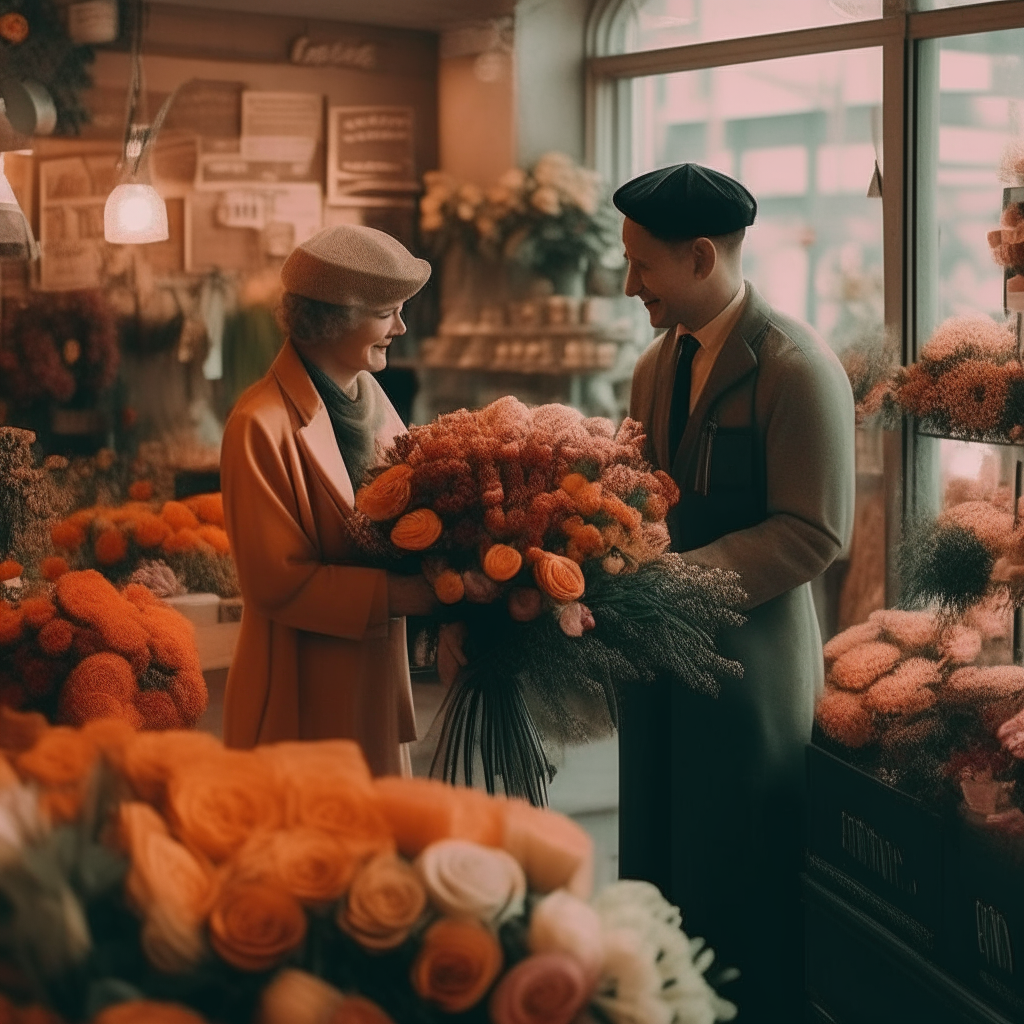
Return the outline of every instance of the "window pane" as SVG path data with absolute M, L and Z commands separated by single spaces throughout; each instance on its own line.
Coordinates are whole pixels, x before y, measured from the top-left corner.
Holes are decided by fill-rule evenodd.
M 992 2 L 996 0 L 910 0 L 909 8 L 915 11 L 924 11 L 955 7 L 959 7 Z
M 713 166 L 739 178 L 757 197 L 760 212 L 744 246 L 744 273 L 777 309 L 810 322 L 838 351 L 860 338 L 882 331 L 882 212 L 880 199 L 867 197 L 875 167 L 876 141 L 881 138 L 881 50 L 866 49 L 805 56 L 644 78 L 634 81 L 634 119 L 633 174 L 675 163 L 693 161 Z
M 882 0 L 645 0 L 627 26 L 625 43 L 627 51 L 634 51 L 794 30 L 882 17 Z
M 979 312 L 1001 317 L 1003 272 L 993 261 L 986 235 L 999 225 L 1004 182 L 999 179 L 1002 157 L 1012 139 L 1018 138 L 1024 123 L 1024 29 L 1018 29 L 919 42 L 917 54 L 919 111 L 917 149 L 917 343 L 920 348 L 937 323 L 952 315 Z

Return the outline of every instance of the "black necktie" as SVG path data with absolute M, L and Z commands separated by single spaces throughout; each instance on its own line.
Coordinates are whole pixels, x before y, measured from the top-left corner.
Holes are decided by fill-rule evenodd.
M 699 342 L 693 335 L 685 334 L 681 340 L 675 376 L 670 415 L 669 430 L 669 453 L 670 461 L 674 459 L 686 427 L 690 410 L 691 372 L 693 359 L 700 346 Z

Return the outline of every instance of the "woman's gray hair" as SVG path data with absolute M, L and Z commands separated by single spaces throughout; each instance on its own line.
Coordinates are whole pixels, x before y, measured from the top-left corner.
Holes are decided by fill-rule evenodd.
M 314 344 L 332 339 L 356 327 L 367 314 L 365 307 L 357 305 L 338 305 L 313 299 L 291 292 L 284 292 L 277 314 L 278 323 L 286 336 L 299 343 Z

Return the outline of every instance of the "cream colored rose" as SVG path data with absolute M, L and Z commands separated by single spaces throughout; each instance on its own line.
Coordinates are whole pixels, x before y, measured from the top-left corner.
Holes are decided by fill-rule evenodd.
M 279 972 L 261 995 L 257 1024 L 323 1024 L 334 1019 L 334 1015 L 344 1001 L 342 993 L 322 980 L 304 971 L 289 968 Z
M 530 203 L 540 212 L 552 216 L 557 216 L 561 211 L 561 205 L 558 192 L 553 186 L 541 185 L 531 194 Z
M 489 848 L 461 839 L 445 839 L 431 844 L 417 858 L 416 867 L 432 903 L 445 914 L 454 917 L 472 917 L 487 923 L 504 920 L 521 912 L 527 889 L 525 874 L 516 859 L 503 850 Z
M 600 974 L 604 957 L 601 919 L 593 907 L 561 888 L 549 894 L 537 903 L 531 916 L 527 942 L 531 953 L 561 952 L 572 956 L 582 967 L 588 980 L 593 983 Z
M 159 971 L 168 974 L 184 974 L 194 969 L 205 957 L 207 949 L 201 926 L 178 915 L 171 908 L 155 905 L 147 916 L 141 932 L 141 946 L 149 963 Z

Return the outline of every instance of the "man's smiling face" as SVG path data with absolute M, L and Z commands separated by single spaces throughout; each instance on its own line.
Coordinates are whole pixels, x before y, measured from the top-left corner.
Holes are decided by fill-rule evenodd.
M 690 305 L 698 282 L 694 274 L 695 267 L 691 242 L 667 242 L 659 239 L 631 219 L 625 218 L 622 231 L 624 254 L 629 265 L 625 286 L 625 295 L 638 297 L 645 304 L 652 327 L 664 329 L 686 322 L 686 312 Z

